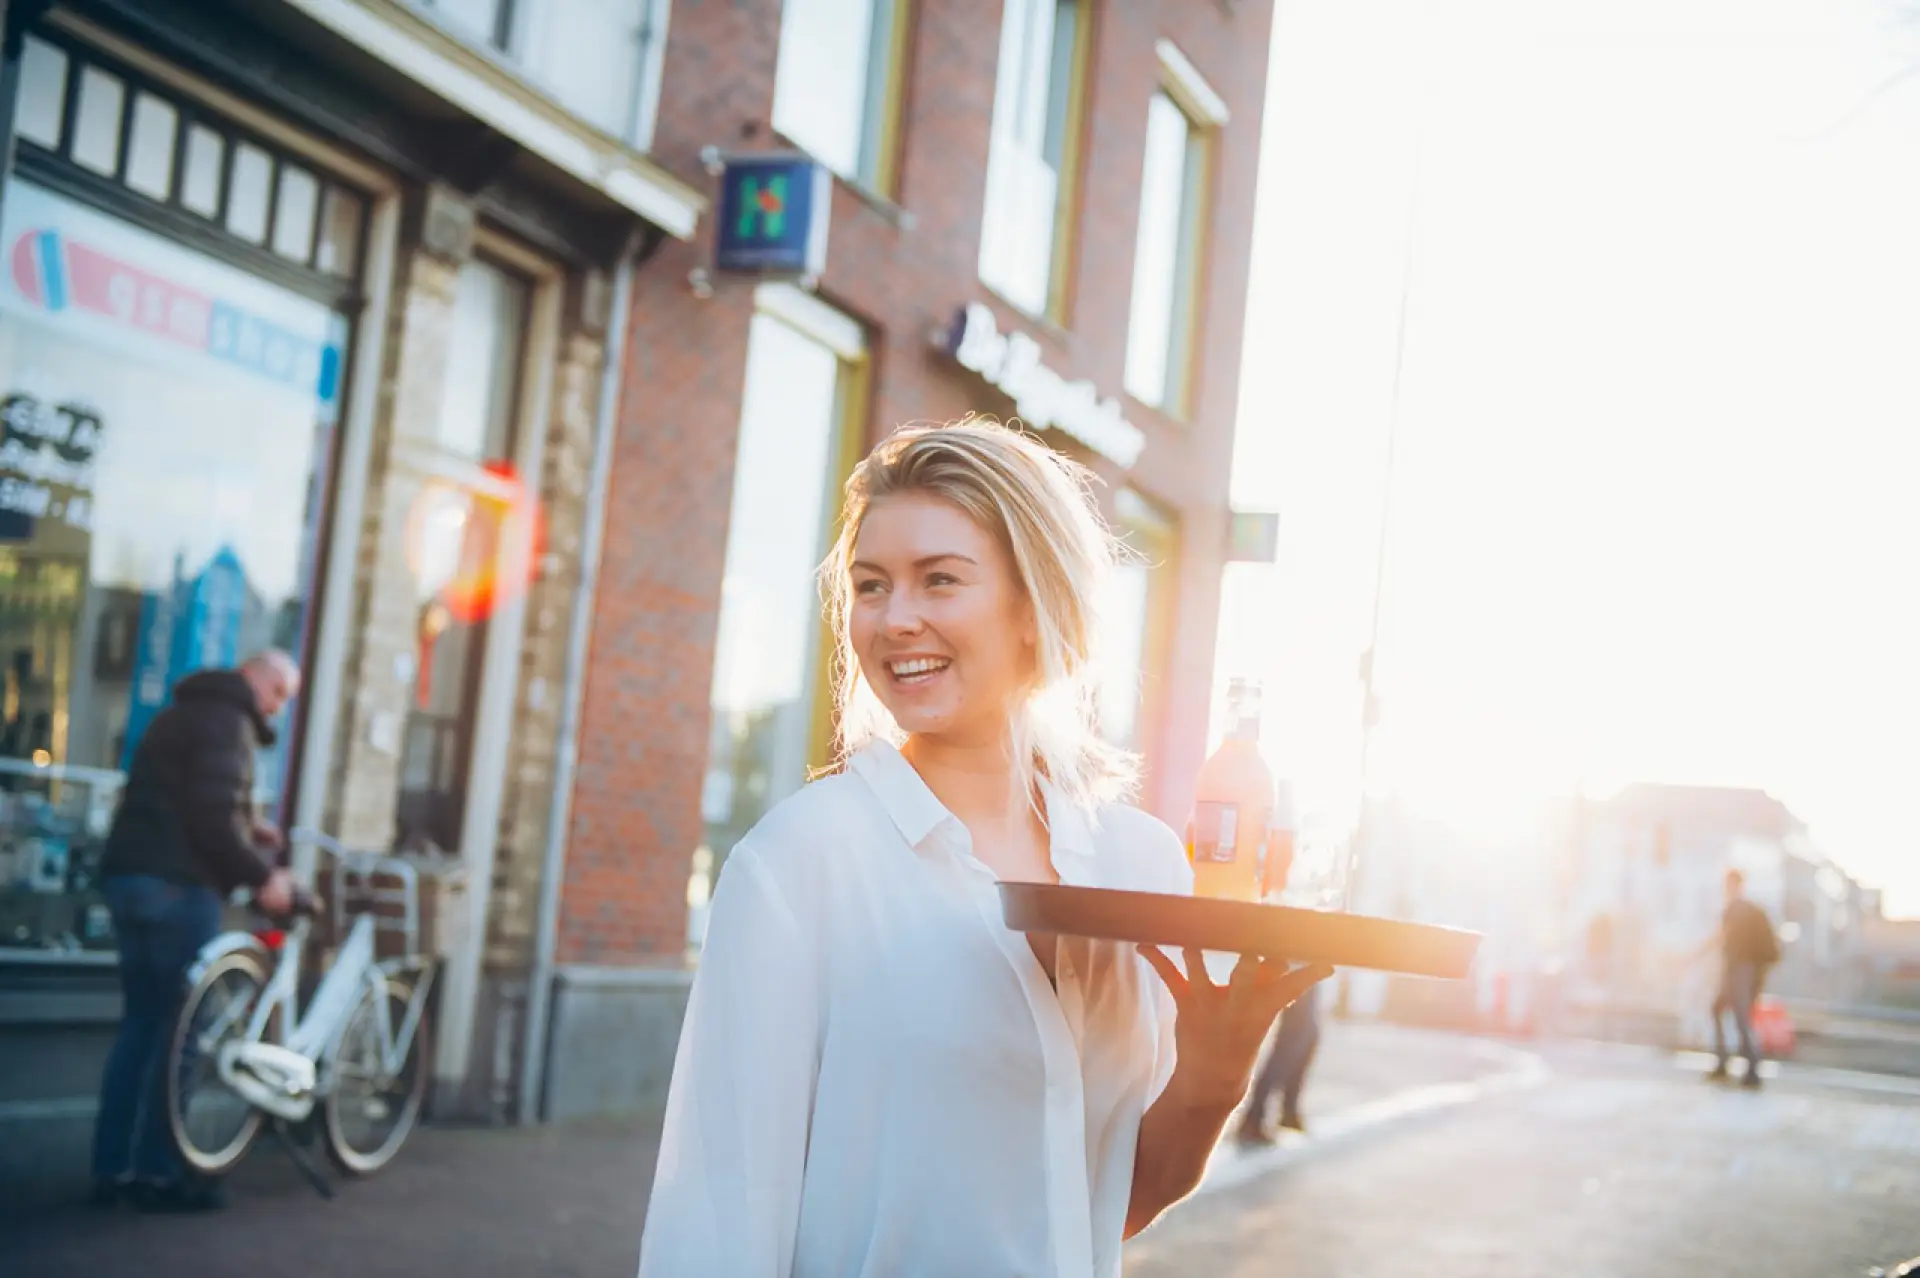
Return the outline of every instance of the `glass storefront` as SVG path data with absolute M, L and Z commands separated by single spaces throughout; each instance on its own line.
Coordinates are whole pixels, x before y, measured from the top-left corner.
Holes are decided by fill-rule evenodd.
M 457 851 L 462 845 L 479 693 L 498 568 L 511 519 L 525 516 L 526 502 L 512 471 L 516 417 L 532 290 L 529 281 L 477 257 L 464 264 L 458 284 L 436 440 L 450 460 L 476 464 L 464 478 L 445 476 L 431 483 L 414 511 L 410 553 L 415 573 L 419 649 L 413 701 L 408 710 L 402 745 L 396 827 L 399 845 Z
M 15 175 L 7 187 L 0 250 L 0 636 L 0 947 L 56 951 L 111 948 L 110 928 L 92 882 L 103 838 L 133 748 L 179 678 L 199 668 L 228 666 L 265 645 L 300 651 L 308 625 L 347 324 L 330 306 Z M 289 707 L 279 745 L 259 759 L 256 801 L 272 810 L 286 791 Z

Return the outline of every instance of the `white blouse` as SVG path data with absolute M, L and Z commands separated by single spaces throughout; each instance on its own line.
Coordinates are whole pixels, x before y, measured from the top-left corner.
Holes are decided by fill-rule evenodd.
M 1004 927 L 994 873 L 972 855 L 969 835 L 893 746 L 876 742 L 855 755 L 847 771 L 815 782 L 775 807 L 733 850 L 721 875 L 679 1043 L 639 1265 L 640 1278 L 895 1278 L 910 1276 L 1091 1278 L 1118 1275 L 1140 1120 L 1174 1069 L 1174 1006 L 1161 981 L 1129 944 L 1060 938 L 1054 989 L 1024 935 Z M 1192 874 L 1178 837 L 1160 821 L 1132 807 L 1108 805 L 1092 821 L 1047 789 L 1052 863 L 1064 883 L 1190 894 Z

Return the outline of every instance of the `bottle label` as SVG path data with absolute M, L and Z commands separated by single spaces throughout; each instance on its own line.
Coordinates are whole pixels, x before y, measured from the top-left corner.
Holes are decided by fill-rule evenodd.
M 1232 863 L 1236 858 L 1237 840 L 1238 810 L 1236 805 L 1213 802 L 1200 802 L 1195 807 L 1193 861 L 1199 862 Z

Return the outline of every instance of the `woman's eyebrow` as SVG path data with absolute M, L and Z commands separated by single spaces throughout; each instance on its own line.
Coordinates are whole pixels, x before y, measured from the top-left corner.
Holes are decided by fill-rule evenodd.
M 922 557 L 914 561 L 912 566 L 917 569 L 924 569 L 945 561 L 958 561 L 977 567 L 977 561 L 966 555 L 955 552 L 944 552 Z M 870 561 L 856 560 L 849 565 L 850 570 L 865 570 L 878 573 L 884 573 L 884 569 Z

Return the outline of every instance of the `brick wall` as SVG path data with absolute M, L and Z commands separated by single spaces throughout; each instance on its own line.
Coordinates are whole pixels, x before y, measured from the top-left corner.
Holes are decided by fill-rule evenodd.
M 560 960 L 605 965 L 675 959 L 683 950 L 686 876 L 700 833 L 699 799 L 708 731 L 708 699 L 752 283 L 721 279 L 711 299 L 696 300 L 686 279 L 708 252 L 707 245 L 668 245 L 636 280 L 563 904 Z M 1231 113 L 1213 169 L 1193 421 L 1182 425 L 1128 400 L 1128 415 L 1149 437 L 1130 482 L 1181 518 L 1180 586 L 1162 701 L 1174 708 L 1151 726 L 1148 805 L 1168 817 L 1183 811 L 1204 748 L 1271 4 L 1165 0 L 1095 0 L 1069 326 L 1054 330 L 994 301 L 1002 329 L 1021 328 L 1042 344 L 1048 365 L 1117 395 L 1121 388 L 1146 111 L 1159 77 L 1155 41 L 1171 37 L 1228 104 Z M 921 0 L 910 42 L 897 208 L 837 185 L 823 298 L 869 324 L 873 355 L 870 433 L 876 438 L 904 420 L 951 418 L 969 410 L 1008 413 L 1010 405 L 930 348 L 929 333 L 968 300 L 992 300 L 977 280 L 977 257 L 1000 22 L 996 0 Z M 706 188 L 697 159 L 702 146 L 767 147 L 778 36 L 778 0 L 680 1 L 672 17 L 655 157 Z M 1122 476 L 1090 458 L 1111 483 Z

